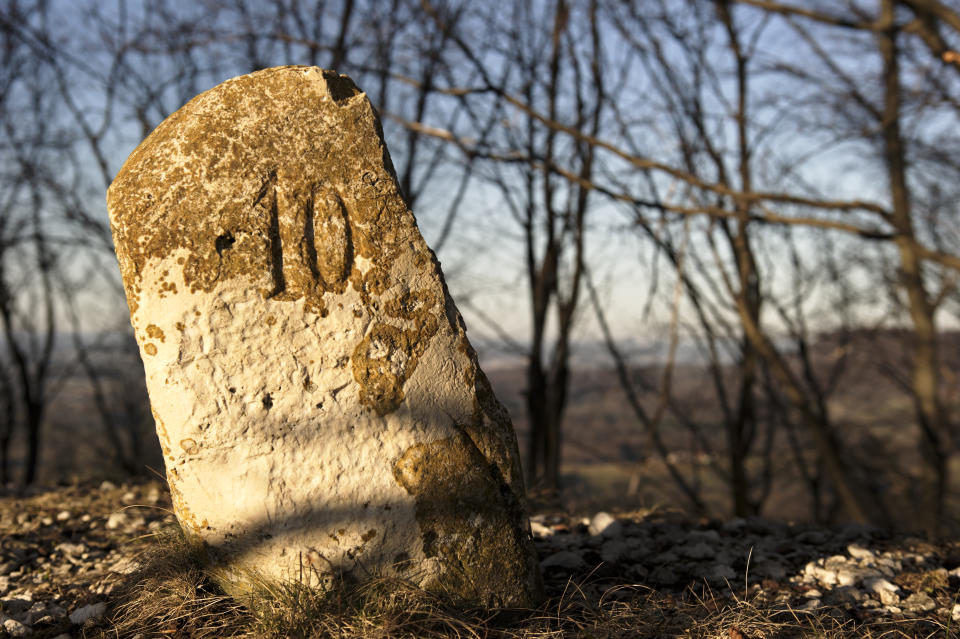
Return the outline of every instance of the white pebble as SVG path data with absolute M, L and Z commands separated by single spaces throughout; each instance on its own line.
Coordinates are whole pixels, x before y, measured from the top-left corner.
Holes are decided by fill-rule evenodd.
M 883 591 L 896 592 L 900 589 L 897 586 L 886 579 L 873 577 L 875 578 L 868 578 L 864 579 L 864 586 L 869 592 L 879 593 Z
M 909 609 L 916 611 L 927 612 L 936 608 L 936 603 L 930 596 L 924 593 L 914 593 L 903 601 L 903 606 Z
M 69 615 L 70 622 L 80 626 L 90 619 L 97 619 L 105 613 L 107 605 L 103 602 L 99 602 L 94 604 L 89 605 L 79 608 Z
M 589 523 L 589 534 L 595 535 L 615 536 L 615 533 L 619 533 L 620 525 L 614 517 L 607 512 L 601 511 L 596 514 Z
M 856 544 L 852 544 L 847 547 L 847 550 L 851 557 L 858 559 L 871 559 L 875 558 L 875 554 L 870 550 Z
M 14 637 L 26 637 L 30 631 L 28 627 L 16 620 L 8 617 L 3 623 L 3 627 L 9 636 Z
M 106 523 L 106 528 L 110 530 L 114 530 L 124 525 L 127 521 L 128 518 L 125 512 L 115 512 L 110 515 Z

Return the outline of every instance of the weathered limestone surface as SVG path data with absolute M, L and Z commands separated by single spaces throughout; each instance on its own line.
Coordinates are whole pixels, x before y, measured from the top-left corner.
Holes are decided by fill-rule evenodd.
M 366 96 L 345 76 L 311 67 L 279 67 L 232 79 L 200 95 L 164 121 L 130 156 L 107 193 L 112 230 L 178 518 L 187 533 L 203 542 L 228 588 L 242 592 L 253 579 L 293 579 L 323 585 L 334 575 L 399 575 L 472 603 L 515 606 L 533 604 L 542 588 L 527 523 L 515 436 L 508 416 L 489 388 L 434 257 L 401 198 L 378 120 Z

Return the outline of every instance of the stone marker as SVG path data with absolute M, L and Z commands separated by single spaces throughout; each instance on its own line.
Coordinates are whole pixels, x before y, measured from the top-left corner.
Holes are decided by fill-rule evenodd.
M 366 96 L 345 76 L 311 67 L 280 67 L 234 78 L 198 96 L 164 121 L 130 156 L 107 193 L 111 227 L 177 515 L 186 534 L 203 542 L 212 567 L 229 591 L 245 593 L 256 580 L 295 580 L 321 587 L 339 578 L 397 575 L 470 604 L 522 607 L 536 603 L 542 589 L 527 518 L 515 436 L 509 417 L 490 389 L 433 255 L 401 197 L 377 116 Z

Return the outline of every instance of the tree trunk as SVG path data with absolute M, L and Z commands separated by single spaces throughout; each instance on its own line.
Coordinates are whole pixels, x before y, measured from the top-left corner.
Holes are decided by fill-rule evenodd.
M 29 401 L 27 408 L 27 455 L 23 479 L 24 485 L 32 485 L 36 480 L 39 460 L 41 441 L 41 429 L 43 417 L 43 404 L 33 401 Z
M 0 404 L 3 408 L 0 418 L 0 488 L 10 482 L 9 469 L 9 448 L 15 426 L 16 408 L 10 379 L 6 371 L 0 366 Z
M 526 403 L 529 425 L 527 460 L 526 470 L 528 488 L 540 489 L 542 480 L 542 472 L 545 460 L 545 447 L 547 427 L 545 417 L 545 379 L 539 360 L 534 358 L 532 353 L 527 368 Z
M 934 310 L 923 279 L 923 263 L 916 250 L 916 239 L 912 217 L 905 152 L 900 126 L 901 87 L 900 83 L 894 0 L 883 0 L 881 12 L 881 29 L 878 33 L 878 44 L 883 60 L 884 105 L 883 114 L 883 153 L 888 172 L 891 201 L 893 209 L 892 221 L 897 231 L 896 243 L 900 261 L 901 284 L 906 292 L 909 312 L 914 331 L 914 364 L 912 388 L 921 436 L 920 446 L 926 465 L 921 471 L 921 510 L 924 514 L 923 526 L 927 533 L 934 536 L 939 532 L 948 482 L 947 422 L 939 396 L 939 367 Z

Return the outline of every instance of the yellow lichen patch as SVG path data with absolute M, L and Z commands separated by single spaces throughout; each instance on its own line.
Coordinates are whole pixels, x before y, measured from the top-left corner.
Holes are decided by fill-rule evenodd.
M 373 409 L 380 415 L 385 415 L 394 411 L 403 400 L 403 381 L 401 376 L 409 359 L 408 355 L 405 362 L 391 361 L 391 355 L 395 352 L 403 352 L 405 346 L 410 347 L 410 340 L 404 338 L 404 332 L 397 328 L 386 324 L 377 324 L 371 332 L 356 347 L 351 358 L 353 365 L 353 377 L 360 386 L 360 403 Z
M 498 471 L 491 466 L 469 438 L 462 431 L 451 437 L 411 447 L 393 464 L 396 482 L 415 498 L 415 514 L 421 533 L 424 555 L 440 560 L 442 574 L 437 576 L 435 585 L 463 600 L 487 606 L 526 606 L 536 603 L 543 592 L 522 506 L 504 485 Z
M 206 519 L 201 523 L 186 504 L 182 494 L 178 488 L 175 481 L 171 481 L 168 476 L 168 483 L 170 488 L 171 500 L 176 515 L 185 533 L 201 536 L 203 532 L 208 526 Z M 175 479 L 178 475 L 174 469 L 171 473 Z
M 438 326 L 436 317 L 425 312 L 418 320 L 418 329 L 412 330 L 401 329 L 389 324 L 375 323 L 354 350 L 351 359 L 354 379 L 358 383 L 360 403 L 376 411 L 381 416 L 393 412 L 404 400 L 403 385 L 416 369 L 420 357 L 425 351 Z
M 493 461 L 519 500 L 525 503 L 526 495 L 520 467 L 514 460 L 519 459 L 519 451 L 515 432 L 508 412 L 497 399 L 487 378 L 479 366 L 476 353 L 465 336 L 461 331 L 457 351 L 466 358 L 466 365 L 463 372 L 465 384 L 472 392 L 474 406 L 471 420 L 463 425 L 464 430 L 487 459 Z
M 159 416 L 153 406 L 151 406 L 151 412 L 155 422 L 155 426 L 162 452 L 164 456 L 170 456 L 170 441 L 168 433 L 164 423 Z
M 268 315 L 265 321 L 268 326 L 272 326 L 276 324 L 277 320 L 275 316 L 271 315 Z
M 403 386 L 416 369 L 419 360 L 440 326 L 435 312 L 440 303 L 440 298 L 437 293 L 427 288 L 415 291 L 408 291 L 383 303 L 383 311 L 387 316 L 413 324 L 411 328 L 400 328 L 391 324 L 375 323 L 354 350 L 351 358 L 354 377 L 360 387 L 360 402 L 372 408 L 381 416 L 396 410 L 404 398 Z
M 184 323 L 182 322 L 176 322 L 175 326 L 177 330 L 183 332 L 186 328 Z
M 113 234 L 131 310 L 137 306 L 145 264 L 177 252 L 183 283 L 190 292 L 209 291 L 219 282 L 239 276 L 254 282 L 275 280 L 265 294 L 275 300 L 307 299 L 307 306 L 321 316 L 327 313 L 321 297 L 325 292 L 343 293 L 356 253 L 377 261 L 385 274 L 396 255 L 380 244 L 398 244 L 416 230 L 412 217 L 403 205 L 378 121 L 370 103 L 348 79 L 332 73 L 280 67 L 243 76 L 198 96 L 163 122 L 130 156 L 108 191 L 108 200 Z M 331 107 L 317 93 L 340 85 L 353 87 L 351 97 Z M 161 293 L 177 292 L 164 278 Z M 350 145 L 330 144 L 347 136 Z M 355 249 L 357 236 L 367 251 Z M 197 215 L 206 209 L 216 214 Z
M 149 324 L 146 328 L 146 332 L 149 337 L 154 339 L 158 339 L 162 344 L 165 340 L 165 336 L 163 331 L 157 326 L 153 324 Z
M 438 305 L 437 294 L 428 288 L 415 291 L 408 291 L 398 297 L 388 300 L 383 307 L 386 314 L 394 318 L 416 321 L 424 316 L 425 312 L 430 311 Z
M 310 224 L 313 228 L 313 237 L 304 238 L 313 242 L 313 253 L 311 257 L 317 272 L 326 287 L 342 288 L 352 268 L 353 260 L 353 250 L 348 212 L 345 204 L 337 191 L 329 187 L 318 186 L 313 195 L 313 213 Z
M 155 344 L 151 343 L 147 343 L 143 348 L 144 352 L 148 355 L 153 356 L 157 354 L 158 350 Z

